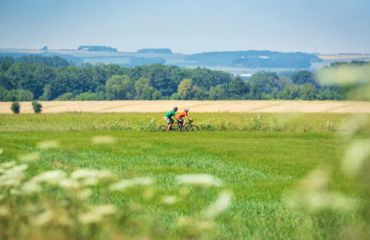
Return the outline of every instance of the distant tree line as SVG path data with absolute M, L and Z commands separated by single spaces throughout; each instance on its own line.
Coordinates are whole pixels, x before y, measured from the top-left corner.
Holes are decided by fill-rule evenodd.
M 112 64 L 104 65 L 93 65 L 89 64 L 79 65 L 74 65 L 59 57 L 26 56 L 21 58 L 0 57 L 0 101 L 9 101 L 52 100 L 123 100 L 140 99 L 145 100 L 168 99 L 198 100 L 209 99 L 215 100 L 224 99 L 299 99 L 310 100 L 345 99 L 345 89 L 333 86 L 322 86 L 317 82 L 313 73 L 309 71 L 299 71 L 287 74 L 278 74 L 271 72 L 260 72 L 253 74 L 249 79 L 244 79 L 225 72 L 209 70 L 204 68 L 186 69 L 175 66 L 168 66 L 157 64 L 127 68 Z

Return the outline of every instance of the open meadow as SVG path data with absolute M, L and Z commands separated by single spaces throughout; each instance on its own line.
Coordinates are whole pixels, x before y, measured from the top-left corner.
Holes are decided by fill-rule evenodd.
M 359 141 L 369 136 L 370 127 L 367 113 L 358 115 L 319 113 L 302 114 L 234 113 L 193 113 L 194 122 L 202 128 L 197 132 L 158 132 L 157 128 L 163 121 L 161 113 L 64 113 L 60 114 L 48 114 L 0 115 L 0 209 L 1 239 L 214 239 L 349 239 L 366 239 L 368 219 L 368 185 L 361 185 L 362 178 L 349 177 L 343 166 L 343 159 L 353 139 Z

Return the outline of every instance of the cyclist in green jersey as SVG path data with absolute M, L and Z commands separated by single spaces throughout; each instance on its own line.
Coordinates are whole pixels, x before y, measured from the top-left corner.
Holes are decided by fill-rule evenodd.
M 177 107 L 173 107 L 173 109 L 169 111 L 164 115 L 164 119 L 166 120 L 167 124 L 167 129 L 166 129 L 167 131 L 171 130 L 174 123 L 174 121 L 173 117 L 177 116 L 176 115 L 176 113 L 178 109 Z

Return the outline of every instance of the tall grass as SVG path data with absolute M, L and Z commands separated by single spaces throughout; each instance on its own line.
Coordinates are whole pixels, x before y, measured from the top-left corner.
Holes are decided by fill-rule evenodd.
M 148 113 L 149 114 L 135 113 L 100 114 L 92 113 L 67 113 L 63 114 L 22 115 L 18 116 L 4 114 L 0 116 L 0 131 L 94 131 L 103 130 L 126 131 L 157 131 L 159 126 L 165 124 L 162 114 Z M 203 131 L 253 131 L 274 132 L 278 131 L 285 132 L 334 132 L 349 115 L 347 114 L 285 114 L 262 114 L 240 113 L 198 113 L 192 115 L 195 124 L 199 126 Z

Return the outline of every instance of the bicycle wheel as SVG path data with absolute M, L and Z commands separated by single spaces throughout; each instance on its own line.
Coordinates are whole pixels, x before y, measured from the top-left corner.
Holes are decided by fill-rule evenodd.
M 180 127 L 176 124 L 172 126 L 172 131 L 182 131 L 182 128 Z
M 187 131 L 199 131 L 200 129 L 198 126 L 194 125 L 187 125 L 186 128 Z

